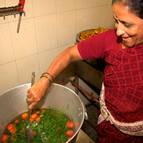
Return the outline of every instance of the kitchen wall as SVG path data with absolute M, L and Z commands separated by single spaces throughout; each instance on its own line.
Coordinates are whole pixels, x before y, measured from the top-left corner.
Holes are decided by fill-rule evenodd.
M 7 16 L 5 20 L 0 16 L 0 34 L 1 32 L 0 41 L 0 93 L 1 93 L 8 89 L 20 84 L 30 82 L 31 74 L 32 71 L 35 71 L 38 79 L 40 75 L 43 71 L 45 71 L 53 58 L 66 47 L 75 43 L 75 39 L 76 35 L 79 31 L 87 29 L 101 26 L 106 27 L 110 27 L 113 25 L 111 7 L 111 0 L 26 0 L 25 4 L 25 8 L 26 16 L 23 16 L 22 19 L 19 33 L 16 32 L 17 28 L 18 20 L 18 14 L 15 19 L 14 16 Z M 4 7 L 13 6 L 18 4 L 18 0 L 0 0 L 0 7 Z

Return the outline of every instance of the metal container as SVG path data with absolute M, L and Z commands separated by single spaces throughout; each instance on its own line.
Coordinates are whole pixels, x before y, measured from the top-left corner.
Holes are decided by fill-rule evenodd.
M 74 136 L 67 141 L 66 143 L 72 143 L 74 142 L 79 131 L 84 121 L 85 113 L 86 113 L 85 110 L 84 106 L 78 95 L 72 90 L 67 87 L 57 84 L 52 84 L 52 85 L 48 91 L 48 92 L 45 97 L 41 100 L 37 106 L 39 108 L 53 108 L 61 111 L 68 115 L 68 116 L 76 122 L 79 124 L 76 127 Z M 24 84 L 11 89 L 7 91 L 0 96 L 0 135 L 1 137 L 3 130 L 4 132 L 4 128 L 7 124 L 9 122 L 13 119 L 18 115 L 26 111 L 27 111 L 27 107 L 26 98 L 28 88 L 30 88 L 30 83 L 26 83 L 28 84 Z

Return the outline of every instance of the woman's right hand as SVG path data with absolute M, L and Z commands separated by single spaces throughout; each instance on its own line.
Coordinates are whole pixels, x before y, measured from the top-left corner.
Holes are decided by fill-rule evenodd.
M 41 99 L 46 93 L 49 87 L 51 82 L 55 79 L 55 77 L 65 69 L 70 63 L 74 61 L 81 60 L 82 58 L 78 50 L 77 45 L 75 45 L 66 49 L 57 56 L 53 61 L 49 67 L 47 71 L 48 72 L 43 73 L 41 77 L 28 91 L 27 96 L 27 100 L 29 107 L 29 109 L 33 109 L 33 108 Z
M 33 109 L 42 98 L 46 93 L 50 85 L 50 82 L 47 78 L 43 77 L 41 78 L 36 82 L 35 83 L 27 92 L 27 99 L 28 107 L 29 109 Z

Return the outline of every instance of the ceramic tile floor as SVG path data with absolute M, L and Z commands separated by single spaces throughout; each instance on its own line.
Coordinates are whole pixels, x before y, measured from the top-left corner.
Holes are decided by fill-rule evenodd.
M 83 131 L 81 129 L 78 135 L 76 143 L 96 143 Z

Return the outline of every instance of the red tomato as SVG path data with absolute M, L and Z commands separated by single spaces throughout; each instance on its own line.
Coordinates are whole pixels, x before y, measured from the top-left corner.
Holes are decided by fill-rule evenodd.
M 65 134 L 66 134 L 66 136 L 70 138 L 71 137 L 74 135 L 74 131 L 72 130 L 67 130 Z
M 16 131 L 15 125 L 11 123 L 9 124 L 8 124 L 7 128 L 10 133 L 14 134 Z
M 33 117 L 34 121 L 36 119 L 38 115 L 35 113 L 34 112 L 31 116 L 32 119 Z
M 28 119 L 28 113 L 23 113 L 21 116 L 22 119 L 24 120 Z
M 17 120 L 16 118 L 15 123 L 18 124 L 19 122 L 18 118 Z
M 32 123 L 33 121 L 34 123 L 34 119 L 30 117 L 29 121 Z
M 66 126 L 71 129 L 73 129 L 75 126 L 74 122 L 72 121 L 67 121 Z
M 34 120 L 36 120 L 36 122 L 40 122 L 40 117 L 38 117 Z
M 7 125 L 7 129 L 10 130 L 14 128 L 15 127 L 14 124 L 11 123 Z
M 3 143 L 6 142 L 9 136 L 7 134 L 3 134 L 1 138 L 1 142 Z
M 11 130 L 8 131 L 12 134 L 15 134 L 16 132 L 16 128 L 12 128 Z

